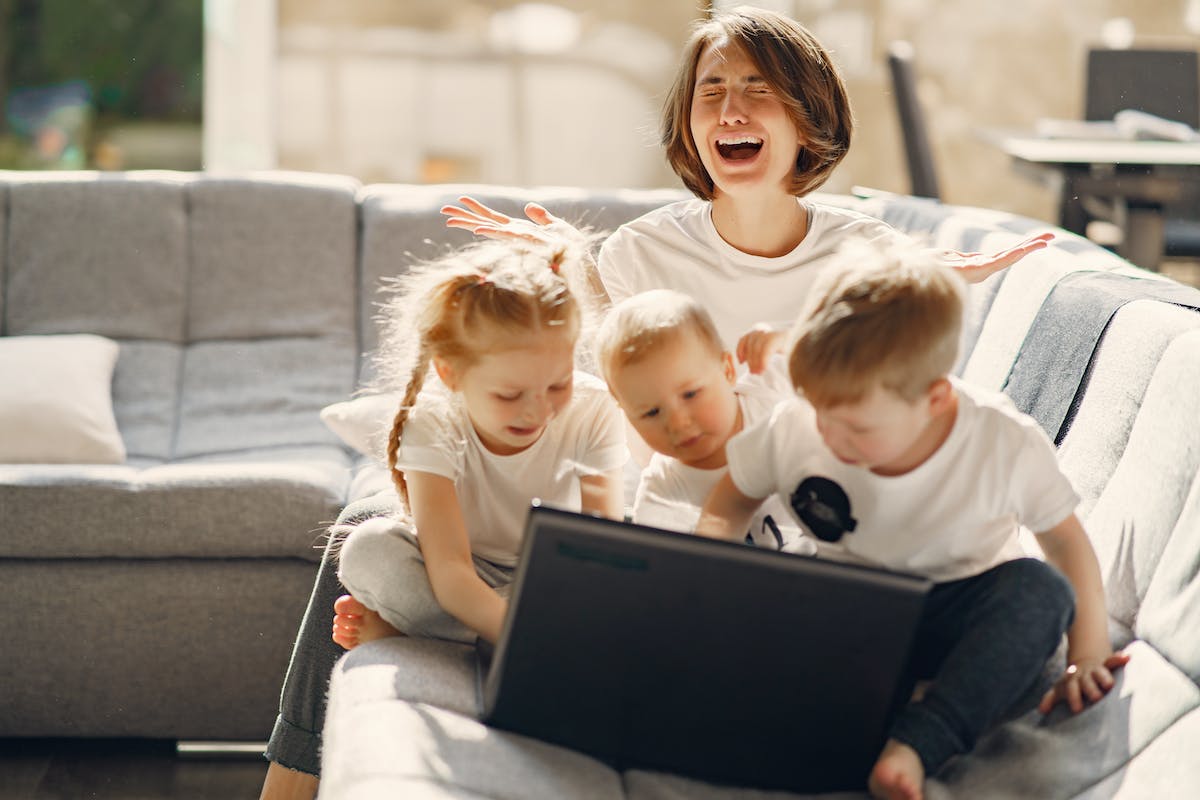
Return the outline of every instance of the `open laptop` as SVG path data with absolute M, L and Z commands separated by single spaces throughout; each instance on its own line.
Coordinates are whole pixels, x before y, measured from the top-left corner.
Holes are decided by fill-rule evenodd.
M 504 629 L 480 681 L 482 717 L 487 724 L 585 751 L 621 769 L 634 767 L 673 772 L 722 783 L 813 792 L 861 788 L 883 744 L 894 712 L 912 689 L 901 678 L 929 583 L 925 579 L 664 531 L 536 505 L 531 510 Z

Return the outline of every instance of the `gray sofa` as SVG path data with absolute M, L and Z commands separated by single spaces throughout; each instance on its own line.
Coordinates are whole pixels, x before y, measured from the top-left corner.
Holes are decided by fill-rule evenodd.
M 22 337 L 90 332 L 120 344 L 111 386 L 112 412 L 126 456 L 114 464 L 0 463 L 0 582 L 10 599 L 0 627 L 0 737 L 86 736 L 263 741 L 271 731 L 286 666 L 322 552 L 325 530 L 346 504 L 387 484 L 320 422 L 319 410 L 351 396 L 359 379 L 360 355 L 374 345 L 374 306 L 379 279 L 467 234 L 446 231 L 436 210 L 466 187 L 363 186 L 349 177 L 286 173 L 228 176 L 178 172 L 52 173 L 0 171 L 0 369 L 7 343 Z M 562 189 L 540 195 L 567 214 L 609 229 L 675 193 L 608 194 Z M 19 432 L 0 408 L 0 443 Z M 522 190 L 499 194 L 514 211 Z M 29 376 L 0 374 L 11 386 Z
M 345 177 L 275 174 L 233 177 L 181 173 L 76 174 L 0 173 L 0 335 L 94 332 L 120 343 L 111 397 L 127 459 L 110 465 L 0 464 L 0 578 L 12 599 L 0 626 L 0 736 L 139 736 L 262 740 L 269 733 L 290 647 L 314 577 L 324 527 L 346 503 L 387 487 L 381 469 L 339 442 L 318 420 L 320 408 L 350 396 L 360 379 L 360 355 L 374 346 L 373 305 L 379 278 L 468 235 L 445 230 L 437 208 L 466 191 L 515 213 L 523 199 L 538 199 L 560 215 L 605 230 L 682 194 L 678 192 L 595 192 L 448 186 L 361 186 Z M 1200 737 L 1200 500 L 1194 485 L 1200 458 L 1200 317 L 1185 307 L 1192 295 L 1064 233 L 1054 245 L 973 290 L 964 376 L 1010 392 L 1061 440 L 1061 460 L 1084 498 L 1083 515 L 1102 562 L 1115 640 L 1135 656 L 1109 700 L 1075 718 L 1057 712 L 1045 720 L 1023 710 L 929 783 L 932 797 L 1200 797 L 1200 764 L 1192 754 Z M 476 720 L 473 653 L 450 643 L 401 639 L 370 644 L 345 656 L 332 678 L 321 795 L 330 798 L 401 796 L 472 798 L 784 798 L 642 771 L 618 772 L 583 755 L 483 727 Z M 993 251 L 1047 225 L 1004 214 L 882 194 L 873 198 L 825 197 L 874 214 L 936 246 Z
M 1200 798 L 1200 576 L 1200 313 L 1200 293 L 1139 270 L 1088 241 L 1061 232 L 1053 245 L 973 289 L 961 372 L 968 380 L 1006 391 L 1060 443 L 1060 460 L 1083 497 L 1081 513 L 1097 550 L 1106 582 L 1113 640 L 1133 656 L 1108 699 L 1074 717 L 1061 708 L 1044 718 L 1034 708 L 1040 686 L 969 754 L 952 761 L 926 785 L 930 798 Z M 321 796 L 328 798 L 631 798 L 655 800 L 781 799 L 794 795 L 720 786 L 642 770 L 618 771 L 583 754 L 483 726 L 478 720 L 475 656 L 469 647 L 442 642 L 400 638 L 370 643 L 343 656 L 332 679 L 325 725 Z M 826 197 L 878 216 L 932 245 L 963 250 L 994 251 L 1049 226 L 1011 215 L 883 194 L 870 198 Z M 436 207 L 411 204 L 410 215 L 421 232 L 437 227 Z M 1062 664 L 1047 669 L 1047 682 Z M 548 200 L 550 209 L 572 213 Z
M 321 406 L 346 396 L 355 387 L 358 342 L 358 184 L 345 178 L 278 175 L 247 179 L 172 173 L 0 173 L 0 332 L 5 337 L 87 332 L 113 339 L 121 345 L 112 384 L 113 411 L 127 454 L 123 464 L 0 464 L 0 582 L 10 597 L 0 621 L 1 736 L 133 736 L 211 739 L 263 739 L 269 731 L 290 647 L 319 559 L 322 522 L 334 519 L 350 491 L 353 460 L 316 416 Z

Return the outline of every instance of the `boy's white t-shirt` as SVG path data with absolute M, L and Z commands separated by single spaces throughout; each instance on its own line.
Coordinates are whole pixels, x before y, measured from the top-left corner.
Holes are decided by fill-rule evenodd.
M 1018 538 L 1021 525 L 1036 533 L 1049 530 L 1073 513 L 1080 499 L 1058 465 L 1053 444 L 1033 419 L 1015 409 L 1008 397 L 951 379 L 959 397 L 956 419 L 947 440 L 925 463 L 904 475 L 885 477 L 838 460 L 826 447 L 817 430 L 813 408 L 798 397 L 777 405 L 769 418 L 735 436 L 726 446 L 731 476 L 738 489 L 751 498 L 776 495 L 801 526 L 811 531 L 796 514 L 792 502 L 793 493 L 819 499 L 822 519 L 845 517 L 842 501 L 847 501 L 854 528 L 835 543 L 821 543 L 821 555 L 923 575 L 939 583 L 976 575 L 1003 562 L 1027 555 Z
M 702 506 L 714 486 L 729 471 L 726 467 L 703 469 L 689 466 L 674 458 L 655 452 L 641 474 L 632 513 L 633 521 L 640 524 L 689 533 L 694 530 Z M 795 394 L 782 371 L 782 359 L 776 357 L 764 375 L 746 375 L 740 378 L 735 388 L 745 428 L 769 417 L 776 403 Z M 793 523 L 791 516 L 775 497 L 767 499 L 756 513 L 747 532 L 749 538 L 756 546 L 808 554 L 815 551 L 814 543 Z
M 473 554 L 499 565 L 514 566 L 517 560 L 530 504 L 535 497 L 555 506 L 579 511 L 581 504 L 580 477 L 621 469 L 627 458 L 624 419 L 603 382 L 590 374 L 575 371 L 572 400 L 550 423 L 539 439 L 524 451 L 511 455 L 496 455 L 482 445 L 459 395 L 442 392 L 423 393 L 404 428 L 398 452 L 397 467 L 405 472 L 418 471 L 440 475 L 453 481 Z
M 711 203 L 697 199 L 676 202 L 650 212 L 618 228 L 602 245 L 598 259 L 598 272 L 613 304 L 635 294 L 652 289 L 672 289 L 688 294 L 709 311 L 727 348 L 733 349 L 740 337 L 760 322 L 781 330 L 789 329 L 818 274 L 846 241 L 911 243 L 911 238 L 880 220 L 854 211 L 797 198 L 808 212 L 809 227 L 806 236 L 792 252 L 775 258 L 745 254 L 720 237 L 711 219 Z

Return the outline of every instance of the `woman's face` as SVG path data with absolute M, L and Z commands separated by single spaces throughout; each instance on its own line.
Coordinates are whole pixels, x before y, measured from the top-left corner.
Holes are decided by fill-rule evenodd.
M 690 119 L 690 130 L 701 161 L 713 181 L 716 197 L 764 189 L 788 191 L 802 143 L 799 134 L 782 101 L 764 79 L 759 68 L 743 49 L 731 44 L 713 43 L 705 49 L 698 60 Z

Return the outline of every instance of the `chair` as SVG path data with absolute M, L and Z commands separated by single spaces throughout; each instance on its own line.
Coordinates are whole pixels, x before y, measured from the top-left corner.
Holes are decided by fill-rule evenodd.
M 1085 120 L 1111 120 L 1119 110 L 1134 109 L 1186 124 L 1193 128 L 1200 128 L 1200 54 L 1195 50 L 1094 48 L 1088 51 L 1086 67 Z M 1190 195 L 1164 208 L 1164 255 L 1171 257 L 1200 258 L 1200 191 L 1194 186 Z
M 893 92 L 901 128 L 912 194 L 940 200 L 940 192 L 937 174 L 923 113 L 917 93 L 913 46 L 908 41 L 894 41 L 889 45 L 887 58 L 891 75 Z

